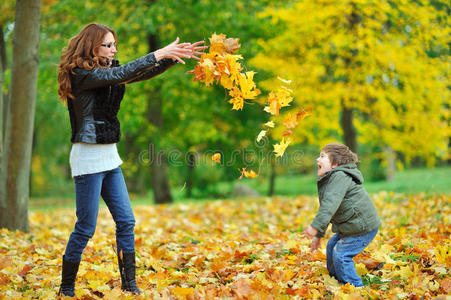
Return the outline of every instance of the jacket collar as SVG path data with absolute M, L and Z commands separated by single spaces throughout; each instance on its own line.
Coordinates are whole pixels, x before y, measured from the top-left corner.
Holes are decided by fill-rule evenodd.
M 327 172 L 322 176 L 317 178 L 317 182 L 319 183 L 323 181 L 328 179 L 332 174 L 339 171 L 343 171 L 351 169 L 357 169 L 357 165 L 354 163 L 348 163 L 350 164 L 345 164 L 338 166 L 335 168 Z

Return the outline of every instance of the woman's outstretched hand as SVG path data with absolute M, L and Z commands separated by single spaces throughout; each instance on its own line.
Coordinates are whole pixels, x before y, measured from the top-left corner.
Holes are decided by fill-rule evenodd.
M 198 55 L 200 56 L 205 53 L 200 51 L 208 48 L 208 46 L 200 46 L 205 42 L 203 41 L 200 41 L 196 42 L 185 47 L 192 50 L 192 55 L 193 56 L 189 57 L 198 60 L 201 58 L 195 55 Z
M 179 43 L 179 37 L 175 41 L 165 47 L 157 50 L 154 54 L 158 62 L 160 60 L 163 58 L 169 58 L 177 61 L 183 64 L 185 64 L 182 58 L 188 58 L 186 59 L 193 58 L 199 61 L 199 57 L 196 55 L 201 55 L 204 53 L 199 51 L 209 48 L 206 46 L 201 46 L 205 41 L 199 41 L 193 44 L 189 43 Z

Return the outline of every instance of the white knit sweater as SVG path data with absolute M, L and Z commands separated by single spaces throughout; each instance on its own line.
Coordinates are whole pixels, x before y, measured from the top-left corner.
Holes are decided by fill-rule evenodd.
M 71 150 L 70 157 L 70 162 L 72 177 L 78 176 L 80 175 L 96 173 L 114 169 L 123 163 L 118 153 L 117 148 L 115 143 L 111 144 L 96 144 L 78 143 L 74 143 Z

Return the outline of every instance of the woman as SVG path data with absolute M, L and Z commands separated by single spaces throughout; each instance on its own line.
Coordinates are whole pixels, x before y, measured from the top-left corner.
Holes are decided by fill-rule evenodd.
M 62 282 L 58 295 L 74 296 L 75 280 L 83 251 L 88 241 L 95 232 L 100 196 L 102 196 L 110 211 L 116 224 L 116 236 L 118 260 L 122 284 L 122 290 L 140 294 L 135 278 L 134 217 L 125 183 L 120 166 L 122 162 L 117 151 L 116 144 L 120 138 L 120 126 L 117 116 L 125 89 L 125 84 L 149 79 L 162 73 L 177 62 L 184 64 L 183 58 L 200 59 L 195 55 L 201 55 L 206 46 L 199 46 L 204 42 L 188 43 L 180 43 L 178 38 L 167 46 L 122 66 L 114 58 L 117 51 L 116 36 L 115 32 L 107 26 L 98 24 L 88 24 L 77 35 L 71 38 L 61 57 L 58 74 L 59 94 L 60 98 L 67 101 L 72 131 L 71 141 L 73 144 L 70 156 L 71 169 L 75 184 L 77 221 L 74 230 L 71 234 L 63 257 Z

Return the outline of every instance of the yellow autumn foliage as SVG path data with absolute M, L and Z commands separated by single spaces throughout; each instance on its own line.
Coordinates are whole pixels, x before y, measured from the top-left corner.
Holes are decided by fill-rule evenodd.
M 382 192 L 372 196 L 381 217 L 382 225 L 375 239 L 364 252 L 355 258 L 357 269 L 366 286 L 362 290 L 349 285 L 341 285 L 327 274 L 324 240 L 319 251 L 311 253 L 309 247 L 310 241 L 301 235 L 302 227 L 310 223 L 319 207 L 317 198 L 304 196 L 289 198 L 282 197 L 246 199 L 238 201 L 219 201 L 191 204 L 143 206 L 135 207 L 136 227 L 137 281 L 147 299 L 255 299 L 284 298 L 333 299 L 442 298 L 451 293 L 451 279 L 449 272 L 451 265 L 450 244 L 451 220 L 450 197 L 442 195 L 426 196 L 422 194 L 409 196 L 400 194 Z M 47 212 L 30 212 L 30 233 L 0 229 L 0 299 L 54 299 L 60 283 L 61 261 L 67 240 L 75 222 L 74 210 L 61 209 Z M 114 248 L 115 226 L 107 208 L 100 208 L 96 234 L 85 249 L 76 282 L 76 296 L 81 299 L 134 299 L 120 290 L 120 277 Z M 326 238 L 332 236 L 329 230 Z
M 262 88 L 273 91 L 278 84 L 277 75 L 291 80 L 295 98 L 305 106 L 314 108 L 314 114 L 310 120 L 294 131 L 295 143 L 304 142 L 320 146 L 340 138 L 343 133 L 340 123 L 340 114 L 345 107 L 354 111 L 354 125 L 358 131 L 358 143 L 378 146 L 382 149 L 387 146 L 400 153 L 409 161 L 414 157 L 422 157 L 431 165 L 437 157 L 446 158 L 449 154 L 448 142 L 451 135 L 449 108 L 451 104 L 449 62 L 449 46 L 451 31 L 447 14 L 450 8 L 449 1 L 398 1 L 391 2 L 383 1 L 359 0 L 347 1 L 333 0 L 329 1 L 296 1 L 289 8 L 269 9 L 259 16 L 268 17 L 282 29 L 274 38 L 260 43 L 263 49 L 251 62 L 255 67 L 274 73 L 274 78 L 261 83 Z

